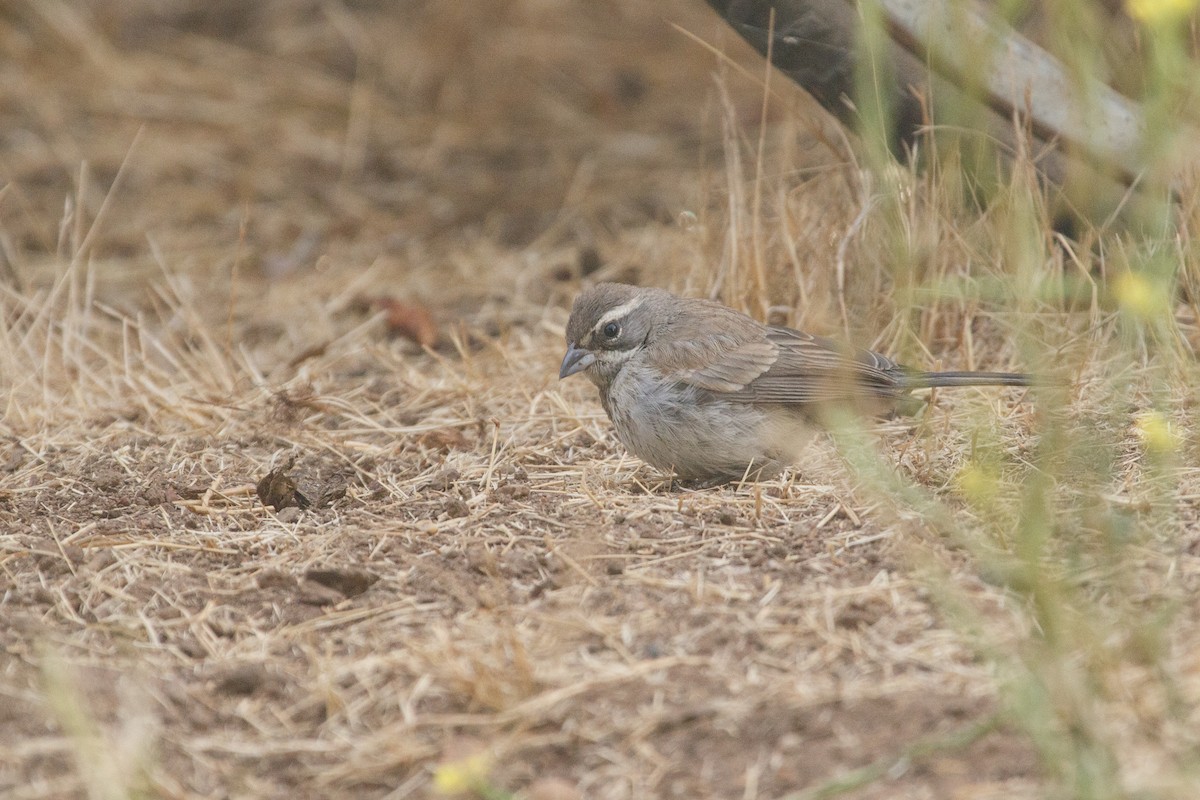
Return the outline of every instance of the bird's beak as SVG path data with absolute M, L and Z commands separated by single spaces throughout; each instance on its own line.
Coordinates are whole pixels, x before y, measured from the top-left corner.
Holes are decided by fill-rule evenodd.
M 562 379 L 582 371 L 591 366 L 596 360 L 595 355 L 589 351 L 581 348 L 572 342 L 568 347 L 561 364 L 559 376 Z

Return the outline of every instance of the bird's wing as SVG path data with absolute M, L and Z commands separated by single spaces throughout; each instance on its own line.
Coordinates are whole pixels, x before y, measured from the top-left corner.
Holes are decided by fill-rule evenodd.
M 675 381 L 722 394 L 732 400 L 800 405 L 851 399 L 864 396 L 891 398 L 905 393 L 902 383 L 903 370 L 892 360 L 872 352 L 847 350 L 833 341 L 788 328 L 766 327 L 724 306 L 705 304 L 702 310 L 670 321 L 670 346 L 659 342 L 652 349 L 651 361 Z
M 771 368 L 777 359 L 778 347 L 765 335 L 766 329 L 749 318 L 723 306 L 705 303 L 692 312 L 668 320 L 666 335 L 646 351 L 652 364 L 675 381 L 719 393 L 732 393 L 740 391 Z
M 695 301 L 687 310 L 663 321 L 662 335 L 647 348 L 647 359 L 673 381 L 720 393 L 735 393 L 741 391 L 771 368 L 777 359 L 779 347 L 766 336 L 767 329 L 753 320 L 727 307 L 714 303 Z
M 906 393 L 905 372 L 895 361 L 875 352 L 847 348 L 832 340 L 788 328 L 774 327 L 767 329 L 766 338 L 778 348 L 778 357 L 771 367 L 737 394 L 748 401 L 790 404 L 805 404 L 868 398 L 893 399 Z

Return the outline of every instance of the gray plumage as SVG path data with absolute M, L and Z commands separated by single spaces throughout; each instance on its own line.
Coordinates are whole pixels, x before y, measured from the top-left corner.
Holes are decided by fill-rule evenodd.
M 833 340 L 784 327 L 768 326 L 717 302 L 679 297 L 661 290 L 603 282 L 578 296 L 567 324 L 568 349 L 559 377 L 583 371 L 599 387 L 601 400 L 622 442 L 634 453 L 655 466 L 687 478 L 736 479 L 749 472 L 773 475 L 793 460 L 801 431 L 821 406 L 850 403 L 889 411 L 913 389 L 978 385 L 1028 386 L 1029 377 L 1018 373 L 913 371 L 876 352 L 845 348 Z

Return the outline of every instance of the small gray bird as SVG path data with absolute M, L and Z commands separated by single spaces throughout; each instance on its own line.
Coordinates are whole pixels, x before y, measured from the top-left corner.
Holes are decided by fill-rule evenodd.
M 978 372 L 927 372 L 912 370 L 872 351 L 847 349 L 834 341 L 789 328 L 765 325 L 718 302 L 680 297 L 660 289 L 603 282 L 583 292 L 575 301 L 566 329 L 568 347 L 560 368 L 560 379 L 583 371 L 599 389 L 600 399 L 622 443 L 641 460 L 683 479 L 710 484 L 773 476 L 794 461 L 822 407 L 836 405 L 891 411 L 914 389 L 982 385 L 1029 386 L 1030 378 L 1025 374 Z

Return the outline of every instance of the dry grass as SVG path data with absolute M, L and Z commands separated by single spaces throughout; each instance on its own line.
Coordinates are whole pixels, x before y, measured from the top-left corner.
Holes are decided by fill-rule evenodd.
M 0 11 L 0 182 L 3 439 L 0 453 L 0 791 L 12 798 L 429 796 L 436 766 L 487 752 L 486 792 L 548 797 L 1194 797 L 1199 699 L 1198 576 L 1195 309 L 1152 320 L 1104 287 L 1130 265 L 1182 264 L 1181 281 L 1194 286 L 1198 260 L 1188 234 L 1154 244 L 1103 237 L 1082 247 L 1054 237 L 1019 178 L 982 219 L 965 212 L 949 172 L 867 181 L 808 101 L 773 79 L 766 138 L 757 138 L 763 88 L 664 23 L 663 17 L 726 49 L 753 76 L 763 69 L 697 2 L 629 3 L 322 4 L 293 0 L 186 8 L 29 0 Z M 600 254 L 602 275 L 716 293 L 745 308 L 891 350 L 918 364 L 986 368 L 1028 366 L 1061 382 L 1037 393 L 943 393 L 921 417 L 817 440 L 802 466 L 778 482 L 698 492 L 674 492 L 617 445 L 588 384 L 555 380 L 567 303 Z M 365 297 L 423 301 L 442 322 L 443 343 L 428 351 L 393 336 Z M 256 481 L 294 459 L 289 471 L 319 507 L 270 511 L 254 496 Z

